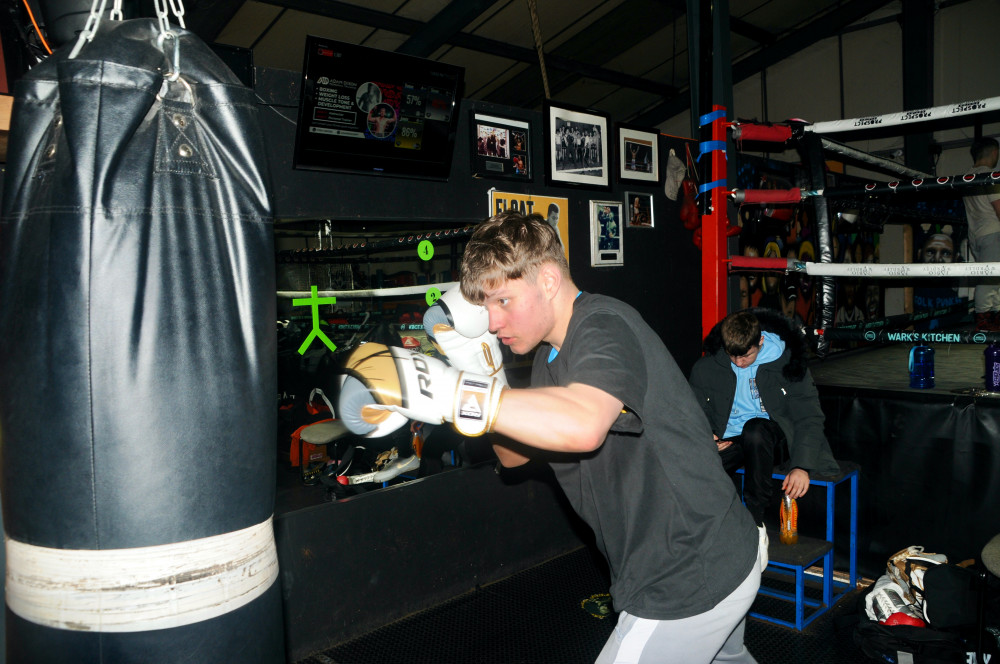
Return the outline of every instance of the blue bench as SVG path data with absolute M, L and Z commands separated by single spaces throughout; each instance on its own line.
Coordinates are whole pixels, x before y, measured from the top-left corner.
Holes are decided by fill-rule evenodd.
M 857 523 L 859 466 L 852 462 L 838 461 L 842 470 L 838 475 L 830 477 L 810 477 L 810 485 L 826 487 L 826 525 L 825 540 L 800 535 L 797 545 L 787 545 L 780 543 L 777 532 L 769 531 L 768 564 L 767 571 L 794 578 L 794 593 L 764 585 L 766 578 L 762 578 L 759 594 L 787 601 L 794 602 L 794 622 L 757 611 L 750 611 L 749 616 L 802 631 L 801 630 L 829 609 L 845 594 L 857 587 Z M 833 560 L 835 501 L 836 487 L 846 482 L 850 483 L 849 566 L 847 582 L 837 581 L 833 575 Z M 819 601 L 805 595 L 805 569 L 822 563 L 822 597 Z M 771 477 L 782 481 L 787 474 L 775 471 Z M 744 469 L 736 470 L 740 477 L 742 486 Z

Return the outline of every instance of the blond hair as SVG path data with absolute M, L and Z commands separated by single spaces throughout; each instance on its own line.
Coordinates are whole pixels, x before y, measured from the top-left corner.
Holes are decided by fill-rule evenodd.
M 461 269 L 461 291 L 468 301 L 479 304 L 485 301 L 487 291 L 498 288 L 508 281 L 523 278 L 531 281 L 537 276 L 538 270 L 544 263 L 553 263 L 568 277 L 569 269 L 557 232 L 541 215 L 535 213 L 526 215 L 516 211 L 508 210 L 497 214 L 477 226 L 464 250 Z

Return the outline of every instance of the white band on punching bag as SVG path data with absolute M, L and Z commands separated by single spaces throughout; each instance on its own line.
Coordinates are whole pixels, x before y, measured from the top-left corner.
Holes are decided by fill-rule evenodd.
M 11 611 L 30 622 L 61 629 L 97 632 L 138 632 L 177 627 L 207 620 L 227 613 L 247 604 L 264 593 L 278 577 L 278 563 L 271 516 L 266 521 L 245 529 L 220 535 L 164 545 L 108 550 L 69 550 L 34 546 L 7 538 L 6 602 Z

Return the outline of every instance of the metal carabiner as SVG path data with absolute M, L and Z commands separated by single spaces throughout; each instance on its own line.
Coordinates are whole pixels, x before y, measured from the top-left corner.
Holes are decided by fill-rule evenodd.
M 172 31 L 169 30 L 161 32 L 157 39 L 157 47 L 167 55 L 164 45 L 167 39 L 173 40 L 172 49 L 172 56 L 168 54 L 168 58 L 171 62 L 171 70 L 164 75 L 167 80 L 172 82 L 177 80 L 180 76 L 179 55 L 179 37 Z

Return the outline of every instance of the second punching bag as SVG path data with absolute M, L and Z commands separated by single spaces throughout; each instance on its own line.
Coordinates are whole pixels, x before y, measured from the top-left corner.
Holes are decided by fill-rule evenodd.
M 254 96 L 197 37 L 179 28 L 165 33 L 154 19 L 106 22 L 74 58 L 64 47 L 17 82 L 0 223 L 0 414 L 3 521 L 7 537 L 7 661 L 68 663 L 285 662 L 276 554 L 271 523 L 275 485 L 275 284 L 269 182 Z

